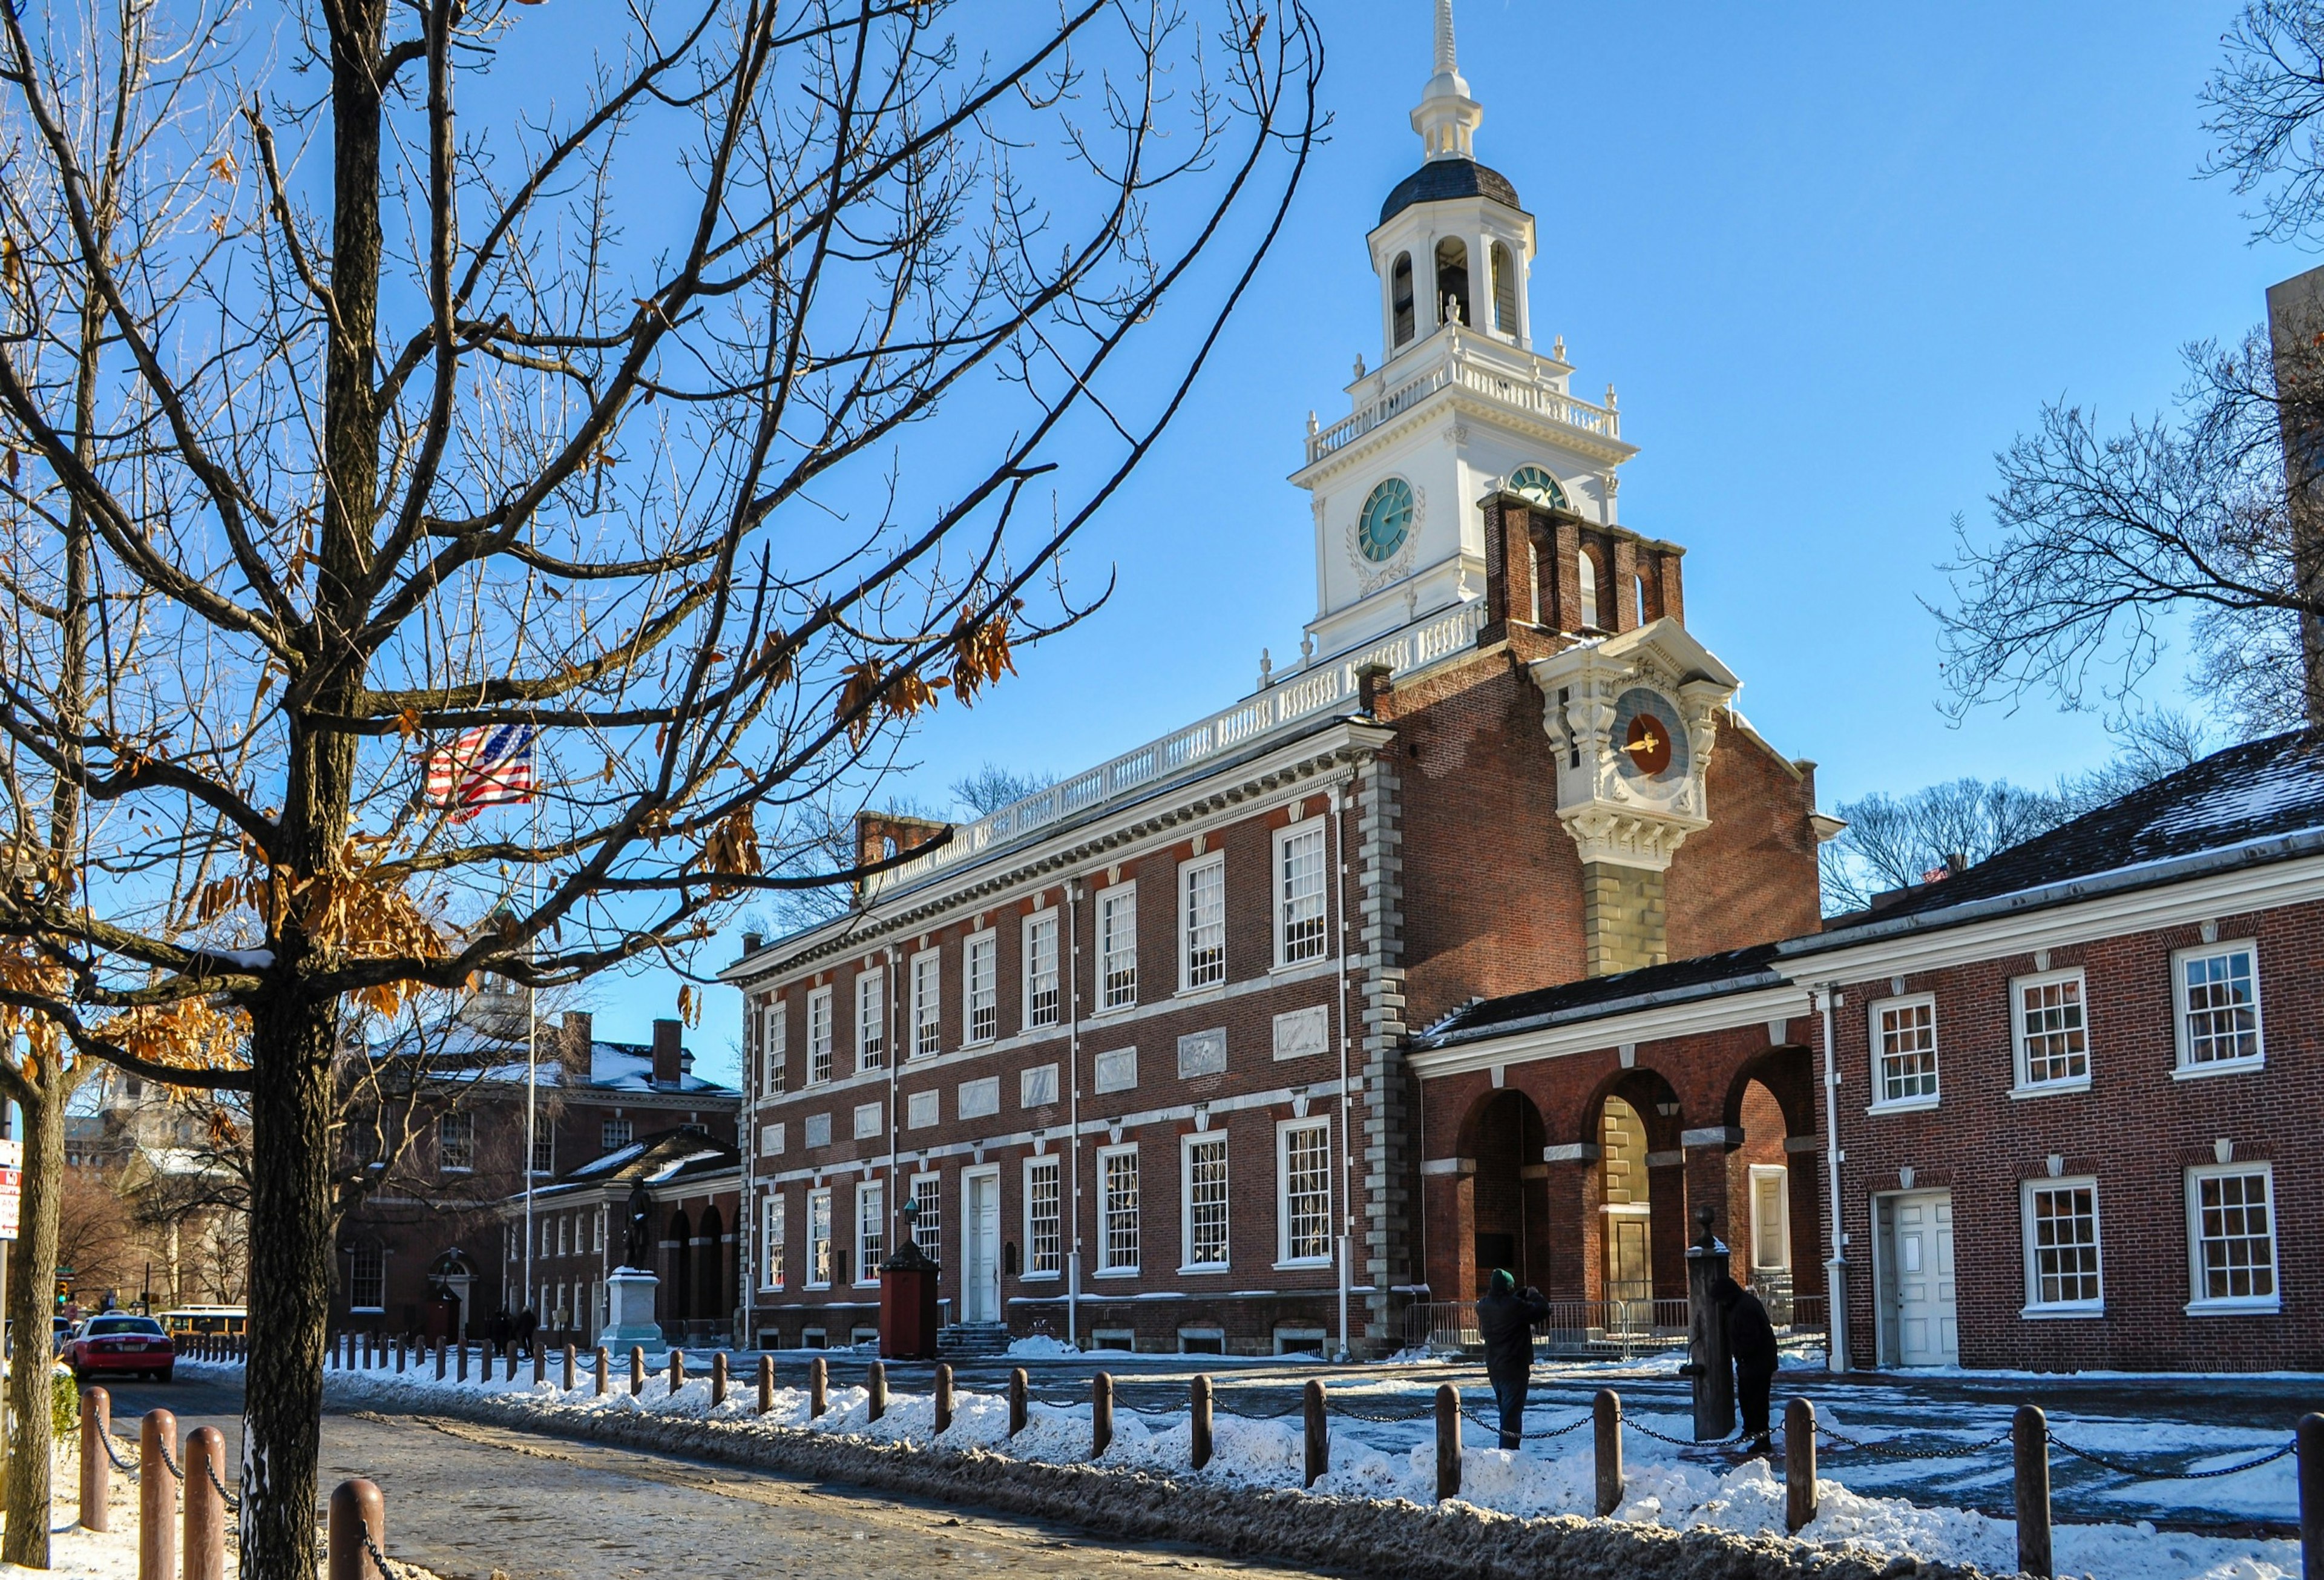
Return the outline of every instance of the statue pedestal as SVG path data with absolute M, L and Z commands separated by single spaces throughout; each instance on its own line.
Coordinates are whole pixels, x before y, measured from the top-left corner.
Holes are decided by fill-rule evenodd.
M 620 1351 L 635 1345 L 651 1350 L 666 1348 L 662 1333 L 655 1320 L 656 1292 L 659 1280 L 651 1271 L 625 1267 L 615 1270 L 607 1280 L 609 1323 L 597 1342 L 608 1350 Z

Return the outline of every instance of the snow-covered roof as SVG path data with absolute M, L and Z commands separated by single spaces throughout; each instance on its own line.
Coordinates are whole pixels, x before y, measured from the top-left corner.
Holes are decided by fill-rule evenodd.
M 693 1074 L 691 1054 L 682 1057 L 680 1077 L 674 1085 L 657 1085 L 653 1079 L 653 1046 L 593 1039 L 589 1045 L 589 1075 L 586 1083 L 576 1081 L 563 1060 L 564 1043 L 561 1027 L 544 1021 L 539 1029 L 534 1066 L 538 1086 L 612 1094 L 672 1093 L 740 1099 L 736 1089 Z M 431 1026 L 423 1037 L 409 1037 L 374 1048 L 374 1056 L 424 1058 L 440 1067 L 440 1079 L 523 1084 L 527 1072 L 526 1049 L 521 1029 L 513 1037 L 459 1018 Z
M 738 1148 L 694 1126 L 682 1126 L 640 1139 L 568 1170 L 549 1184 L 534 1187 L 534 1200 L 585 1191 L 601 1191 L 611 1186 L 624 1187 L 640 1180 L 650 1188 L 711 1183 L 715 1188 L 717 1176 L 732 1173 L 739 1182 L 741 1160 Z M 510 1204 L 522 1201 L 520 1192 L 508 1198 Z

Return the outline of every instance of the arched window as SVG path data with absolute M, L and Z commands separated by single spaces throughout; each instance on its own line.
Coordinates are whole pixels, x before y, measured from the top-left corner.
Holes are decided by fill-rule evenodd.
M 1599 626 L 1598 576 L 1594 559 L 1586 549 L 1578 554 L 1579 590 L 1579 626 L 1582 629 L 1593 629 Z
M 1394 346 L 1400 348 L 1413 338 L 1416 326 L 1414 273 L 1410 254 L 1398 254 L 1391 272 L 1391 292 Z
M 1471 310 L 1468 256 L 1464 244 L 1457 236 L 1442 239 L 1435 249 L 1435 304 L 1437 322 L 1473 323 Z
M 1495 319 L 1494 328 L 1499 332 L 1514 337 L 1519 333 L 1517 267 L 1512 250 L 1504 243 L 1495 242 L 1490 252 Z
M 1646 583 L 1643 574 L 1634 577 L 1636 608 L 1636 624 L 1642 626 L 1648 623 L 1648 601 Z

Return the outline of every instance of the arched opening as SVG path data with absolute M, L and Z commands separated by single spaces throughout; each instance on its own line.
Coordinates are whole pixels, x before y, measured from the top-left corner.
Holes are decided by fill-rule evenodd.
M 1471 1237 L 1473 1278 L 1470 1298 L 1481 1294 L 1495 1268 L 1508 1270 L 1519 1287 L 1549 1283 L 1544 1126 L 1536 1106 L 1522 1093 L 1504 1089 L 1489 1099 L 1471 1116 L 1463 1152 L 1474 1160 Z
M 1753 1287 L 1777 1322 L 1788 1321 L 1793 1303 L 1794 1259 L 1789 1160 L 1784 1146 L 1788 1130 L 1780 1106 L 1765 1084 L 1754 1078 L 1747 1084 L 1741 1105 L 1742 1146 L 1738 1150 L 1744 1204 L 1734 1259 L 1739 1280 Z
M 733 1303 L 725 1290 L 722 1216 L 714 1205 L 704 1208 L 696 1236 L 699 1247 L 696 1261 L 697 1295 L 695 1304 L 695 1317 L 716 1324 L 724 1324 Z
M 1394 347 L 1400 348 L 1412 340 L 1416 328 L 1414 271 L 1410 254 L 1405 253 L 1397 255 L 1391 272 L 1392 336 Z
M 1468 255 L 1464 243 L 1455 236 L 1440 240 L 1435 250 L 1435 304 L 1439 323 L 1471 323 L 1470 275 Z
M 1578 554 L 1579 610 L 1578 629 L 1587 631 L 1600 628 L 1597 567 L 1592 554 L 1585 549 Z
M 1597 1150 L 1585 1210 L 1586 1280 L 1593 1298 L 1625 1304 L 1604 1319 L 1647 1327 L 1673 1319 L 1661 1303 L 1684 1299 L 1686 1291 L 1687 1187 L 1678 1095 L 1663 1076 L 1648 1069 L 1632 1069 L 1611 1080 L 1599 1099 L 1584 1133 Z
M 1642 626 L 1649 622 L 1649 604 L 1646 582 L 1643 575 L 1634 577 L 1635 614 L 1635 624 Z
M 1652 1243 L 1653 1190 L 1646 1160 L 1648 1150 L 1645 1121 L 1633 1105 L 1620 1095 L 1609 1095 L 1601 1110 L 1599 1138 L 1604 1224 L 1604 1289 L 1608 1300 L 1645 1301 L 1654 1298 Z
M 467 1315 L 476 1270 L 456 1246 L 442 1252 L 430 1265 L 428 1273 L 428 1298 L 422 1316 L 423 1330 L 428 1337 L 458 1341 L 469 1335 Z
M 673 1214 L 668 1227 L 667 1237 L 670 1243 L 668 1275 L 663 1287 L 669 1291 L 669 1317 L 673 1322 L 682 1322 L 690 1316 L 688 1296 L 693 1288 L 692 1279 L 691 1231 L 687 1217 L 682 1209 Z
M 1506 243 L 1495 242 L 1490 250 L 1494 310 L 1494 327 L 1499 332 L 1514 337 L 1519 333 L 1518 292 L 1516 263 L 1512 250 Z
M 1822 1292 L 1814 1271 L 1825 1255 L 1814 1163 L 1816 1076 L 1813 1057 L 1804 1047 L 1773 1047 L 1738 1069 L 1731 1084 L 1723 1119 L 1742 1139 L 1727 1155 L 1729 1208 L 1724 1236 L 1731 1246 L 1734 1277 L 1755 1289 L 1777 1323 L 1822 1320 Z

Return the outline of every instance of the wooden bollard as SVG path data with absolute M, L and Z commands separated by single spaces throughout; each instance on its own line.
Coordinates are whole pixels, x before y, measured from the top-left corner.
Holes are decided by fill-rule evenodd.
M 399 1335 L 395 1342 L 394 1350 L 394 1370 L 400 1375 L 407 1371 L 408 1346 L 408 1336 Z
M 536 1340 L 530 1345 L 532 1373 L 532 1383 L 535 1389 L 539 1389 L 545 1380 L 546 1358 L 546 1345 Z
M 1329 1471 L 1329 1445 L 1326 1397 L 1323 1382 L 1311 1378 L 1304 1388 L 1304 1485 L 1311 1487 Z
M 562 1391 L 569 1395 L 576 1387 L 576 1346 L 569 1341 L 563 1346 L 562 1365 Z
M 177 1498 L 176 1479 L 165 1468 L 165 1458 L 175 1458 L 176 1424 L 172 1411 L 154 1409 L 144 1415 L 141 1431 L 138 1551 L 139 1580 L 176 1580 Z
M 1008 1388 L 1008 1436 L 1012 1437 L 1024 1428 L 1028 1417 L 1028 1378 L 1025 1368 L 1011 1369 Z
M 818 1354 L 811 1359 L 809 1364 L 809 1418 L 818 1418 L 827 1410 L 828 1374 L 827 1361 Z
M 710 1391 L 710 1403 L 714 1409 L 723 1405 L 726 1396 L 728 1381 L 728 1361 L 726 1352 L 721 1349 L 714 1353 L 711 1370 Z
M 1091 1459 L 1102 1458 L 1110 1446 L 1113 1435 L 1113 1381 L 1109 1372 L 1099 1372 L 1092 1379 Z
M 867 1399 L 867 1421 L 877 1421 L 883 1418 L 888 1400 L 887 1380 L 884 1363 L 873 1360 L 869 1368 L 866 1382 Z
M 2051 1483 L 2045 1413 L 2037 1406 L 2024 1405 L 2018 1407 L 2013 1422 L 2014 1480 L 2014 1508 L 2017 1536 L 2017 1566 L 2021 1573 L 2049 1580 L 2053 1574 L 2052 1535 Z
M 103 1387 L 93 1387 L 82 1392 L 79 1460 L 80 1524 L 93 1532 L 109 1532 L 109 1488 L 111 1463 L 104 1447 L 104 1435 L 110 1431 L 109 1394 Z
M 330 1494 L 327 1527 L 326 1580 L 376 1580 L 376 1573 L 364 1548 L 365 1535 L 384 1552 L 383 1500 L 378 1487 L 369 1480 L 358 1478 L 342 1482 Z
M 1462 1459 L 1462 1420 L 1457 1390 L 1450 1383 L 1441 1384 L 1435 1395 L 1434 1418 L 1436 1442 L 1436 1498 L 1440 1501 L 1458 1497 L 1461 1489 Z
M 462 1384 L 466 1383 L 468 1370 L 468 1346 L 464 1338 L 456 1346 L 456 1381 Z
M 2295 1428 L 2297 1477 L 2303 1580 L 2324 1580 L 2324 1414 L 2311 1413 L 2301 1416 Z
M 1787 1403 L 1784 1418 L 1784 1442 L 1787 1533 L 1795 1533 L 1814 1520 L 1818 1515 L 1816 1418 L 1812 1403 L 1796 1397 Z
M 225 1580 L 226 1506 L 215 1476 L 222 1477 L 225 1450 L 223 1435 L 214 1428 L 201 1428 L 186 1436 L 183 1464 L 186 1480 L 183 1510 L 183 1580 Z
M 602 1344 L 595 1347 L 594 1356 L 595 1391 L 597 1397 L 604 1397 L 609 1389 L 610 1351 Z
M 1213 1453 L 1213 1383 L 1209 1374 L 1196 1374 L 1191 1385 L 1190 1431 L 1190 1464 L 1192 1469 L 1199 1471 L 1206 1466 Z
M 674 1397 L 686 1386 L 686 1358 L 683 1350 L 674 1348 L 669 1352 L 669 1388 L 670 1395 Z
M 639 1396 L 642 1394 L 644 1384 L 644 1354 L 641 1346 L 632 1345 L 630 1353 L 631 1391 L 632 1396 Z
M 774 1375 L 773 1358 L 770 1355 L 762 1354 L 759 1357 L 757 1372 L 758 1392 L 758 1413 L 763 1415 L 770 1411 L 773 1404 Z
M 938 1363 L 935 1368 L 933 1391 L 934 1435 L 941 1436 L 950 1428 L 954 1413 L 954 1375 L 949 1363 Z
M 438 1338 L 433 1343 L 434 1357 L 434 1373 L 436 1381 L 443 1381 L 447 1373 L 447 1346 L 444 1339 Z
M 1600 1518 L 1610 1517 L 1620 1506 L 1626 1494 L 1621 1432 L 1621 1402 L 1613 1390 L 1600 1390 L 1593 1398 L 1593 1436 L 1595 1460 L 1595 1513 Z

